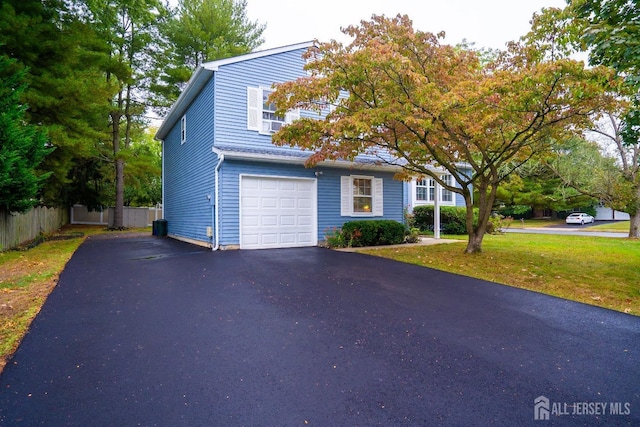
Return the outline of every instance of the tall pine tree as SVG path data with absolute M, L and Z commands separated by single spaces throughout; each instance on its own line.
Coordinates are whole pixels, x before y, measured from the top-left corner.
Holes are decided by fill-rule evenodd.
M 22 101 L 29 105 L 25 118 L 31 123 L 36 123 L 46 128 L 51 146 L 56 148 L 41 164 L 40 170 L 50 172 L 42 188 L 42 200 L 48 205 L 70 205 L 79 202 L 98 209 L 106 202 L 100 193 L 100 186 L 93 180 L 86 181 L 85 177 L 94 177 L 101 174 L 103 159 L 101 148 L 108 136 L 107 131 L 109 101 L 113 92 L 104 79 L 104 70 L 108 62 L 108 52 L 105 44 L 86 20 L 86 13 L 81 2 L 54 0 L 44 2 L 39 0 L 3 0 L 0 5 L 0 53 L 16 59 L 16 67 L 26 70 L 24 77 L 28 85 L 22 96 Z
M 46 147 L 46 135 L 42 130 L 25 122 L 26 105 L 21 103 L 20 97 L 26 86 L 23 81 L 25 72 L 15 71 L 15 62 L 4 55 L 0 55 L 0 210 L 7 212 L 25 212 L 38 203 L 38 192 L 41 184 L 46 175 L 38 175 L 35 170 L 45 157 L 51 150 Z

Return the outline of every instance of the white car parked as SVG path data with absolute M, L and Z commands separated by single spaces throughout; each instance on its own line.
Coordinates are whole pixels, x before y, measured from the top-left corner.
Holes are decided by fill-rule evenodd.
M 566 219 L 566 223 L 569 224 L 578 224 L 583 225 L 586 223 L 593 223 L 594 221 L 594 217 L 588 214 L 584 213 L 571 213 Z

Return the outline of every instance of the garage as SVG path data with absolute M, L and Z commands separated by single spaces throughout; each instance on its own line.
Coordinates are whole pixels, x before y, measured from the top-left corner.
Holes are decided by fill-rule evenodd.
M 282 248 L 312 246 L 317 245 L 317 188 L 315 179 L 258 176 L 240 176 L 240 249 Z

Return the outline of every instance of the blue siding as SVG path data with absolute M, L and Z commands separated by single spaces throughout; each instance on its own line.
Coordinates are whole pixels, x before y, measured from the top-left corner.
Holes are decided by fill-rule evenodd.
M 323 173 L 320 177 L 318 183 L 318 240 L 325 240 L 327 232 L 335 227 L 340 227 L 346 222 L 355 220 L 372 219 L 390 219 L 403 222 L 403 181 L 393 180 L 394 173 L 378 172 L 369 170 L 322 168 Z M 340 176 L 357 175 L 370 176 L 383 179 L 383 217 L 357 217 L 341 216 Z
M 247 87 L 271 87 L 273 83 L 289 81 L 306 75 L 303 69 L 304 61 L 301 56 L 306 49 L 299 49 L 292 51 L 221 66 L 216 73 L 217 84 L 216 89 L 216 146 L 239 146 L 246 149 L 259 149 L 272 148 L 271 135 L 264 135 L 254 131 L 247 130 Z
M 168 222 L 168 233 L 191 239 L 207 242 L 212 241 L 206 234 L 206 227 L 212 226 L 212 203 L 207 198 L 207 194 L 214 198 L 214 169 L 217 162 L 216 156 L 211 150 L 214 139 L 214 81 L 213 77 L 186 111 L 186 143 L 180 144 L 180 120 L 176 123 L 164 140 L 163 151 L 165 167 L 163 180 L 164 188 L 164 217 Z
M 318 180 L 318 241 L 324 240 L 327 231 L 355 218 L 340 216 L 340 177 L 344 175 L 364 175 L 383 179 L 384 218 L 402 221 L 407 195 L 401 182 L 393 180 L 393 173 L 353 169 L 323 168 L 308 169 L 301 165 L 296 165 L 226 159 L 222 165 L 219 176 L 219 221 L 214 218 L 215 182 L 215 168 L 218 162 L 218 156 L 210 150 L 213 146 L 234 151 L 256 152 L 280 150 L 292 153 L 301 153 L 298 149 L 286 147 L 276 148 L 271 142 L 271 136 L 247 130 L 247 87 L 270 87 L 273 83 L 293 80 L 305 76 L 303 55 L 305 48 L 221 65 L 186 109 L 187 135 L 185 144 L 180 144 L 180 119 L 175 123 L 164 140 L 163 150 L 165 173 L 163 178 L 165 201 L 165 217 L 168 221 L 169 234 L 211 244 L 212 239 L 206 235 L 207 227 L 215 227 L 219 222 L 220 246 L 239 245 L 239 186 L 241 174 L 309 178 L 315 178 L 315 171 L 323 171 Z M 317 112 L 300 112 L 303 116 L 317 115 Z
M 347 221 L 360 218 L 340 217 L 340 176 L 356 174 L 383 178 L 384 217 L 375 217 L 402 221 L 403 217 L 402 196 L 403 198 L 402 182 L 393 180 L 393 174 L 356 170 L 332 168 L 307 168 L 295 165 L 282 165 L 271 163 L 226 160 L 221 169 L 221 192 L 220 196 L 221 202 L 221 245 L 239 245 L 239 183 L 241 174 L 309 178 L 315 178 L 315 171 L 323 171 L 318 180 L 318 241 L 324 240 L 327 231 L 334 227 L 340 227 Z

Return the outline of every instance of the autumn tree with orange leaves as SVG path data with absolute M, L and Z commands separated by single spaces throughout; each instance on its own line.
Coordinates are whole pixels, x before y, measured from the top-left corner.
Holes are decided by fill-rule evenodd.
M 297 146 L 314 152 L 307 161 L 308 167 L 325 160 L 354 160 L 359 153 L 377 156 L 379 162 L 402 165 L 403 170 L 398 179 L 407 179 L 411 176 L 429 176 L 449 191 L 462 195 L 466 204 L 466 225 L 469 238 L 465 253 L 480 253 L 499 183 L 528 160 L 547 151 L 553 140 L 561 140 L 586 128 L 606 101 L 604 93 L 610 77 L 604 68 L 585 69 L 583 63 L 569 59 L 551 60 L 537 48 L 511 42 L 509 49 L 490 60 L 482 60 L 478 52 L 463 47 L 440 44 L 444 35 L 413 30 L 412 22 L 406 15 L 393 18 L 374 15 L 371 20 L 342 30 L 353 39 L 347 46 L 337 42 L 317 43 L 307 53 L 309 76 L 277 85 L 271 98 L 281 112 L 298 108 L 305 110 L 322 110 L 331 105 L 330 113 L 320 118 L 302 118 L 281 129 L 273 138 L 275 144 Z M 461 186 L 453 186 L 441 179 L 433 166 L 445 168 Z M 478 222 L 474 224 L 474 203 L 479 211 Z

